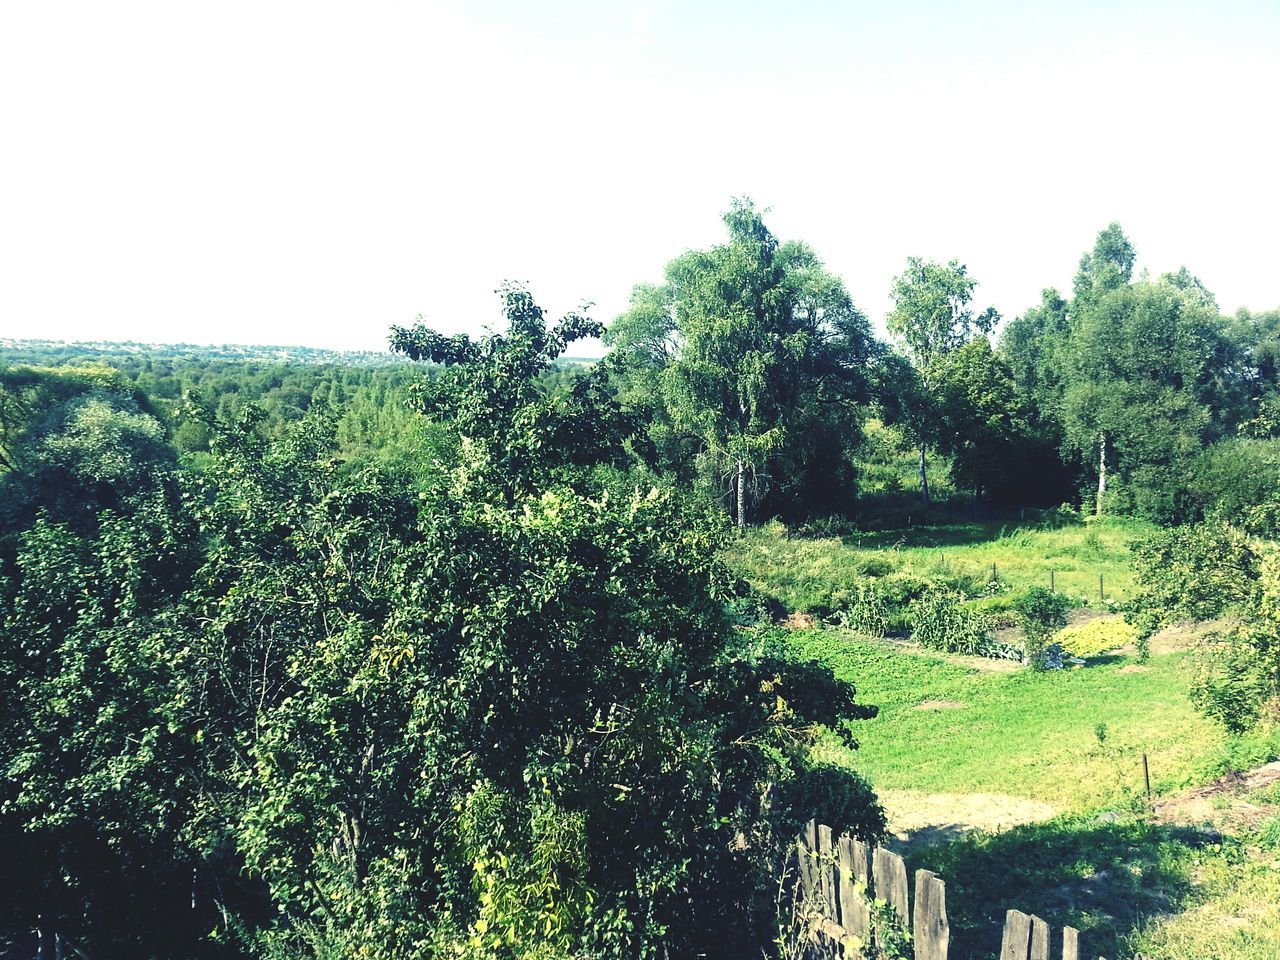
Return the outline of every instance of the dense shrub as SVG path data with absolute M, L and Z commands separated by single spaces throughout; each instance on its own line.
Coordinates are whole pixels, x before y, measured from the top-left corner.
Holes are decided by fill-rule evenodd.
M 853 601 L 838 615 L 842 625 L 874 637 L 882 637 L 888 632 L 892 611 L 881 580 L 867 580 L 857 585 Z
M 1201 525 L 1165 530 L 1135 544 L 1133 549 L 1138 591 L 1127 606 L 1126 617 L 1137 629 L 1140 653 L 1145 657 L 1147 639 L 1160 627 L 1184 621 L 1205 621 L 1239 610 L 1247 610 L 1258 603 L 1261 555 L 1255 541 L 1239 529 L 1222 523 L 1206 523 Z
M 1014 602 L 1014 609 L 1024 636 L 1024 661 L 1034 669 L 1041 669 L 1044 664 L 1044 651 L 1052 635 L 1066 625 L 1067 613 L 1071 606 L 1071 601 L 1061 594 L 1054 593 L 1042 587 L 1033 587 L 1021 594 Z

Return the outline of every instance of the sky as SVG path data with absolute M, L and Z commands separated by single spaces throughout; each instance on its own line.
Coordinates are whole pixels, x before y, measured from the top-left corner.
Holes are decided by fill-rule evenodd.
M 495 287 L 520 280 L 552 314 L 589 302 L 597 319 L 616 317 L 635 283 L 659 281 L 669 259 L 723 238 L 720 216 L 734 196 L 753 197 L 778 237 L 809 241 L 873 321 L 883 321 L 892 278 L 912 255 L 964 262 L 979 283 L 974 300 L 1011 318 L 1033 305 L 1046 285 L 1068 290 L 1078 259 L 1108 222 L 1119 220 L 1153 275 L 1187 265 L 1217 296 L 1223 310 L 1280 308 L 1280 2 L 1217 2 L 731 2 L 498 2 L 77 2 L 44 1 L 0 4 L 0 337 L 299 345 L 382 350 L 389 325 L 422 321 L 449 334 L 500 325 Z

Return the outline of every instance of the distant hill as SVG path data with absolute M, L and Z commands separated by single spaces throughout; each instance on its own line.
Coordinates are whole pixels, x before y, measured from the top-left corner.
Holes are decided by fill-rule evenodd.
M 143 359 L 212 362 L 222 361 L 360 367 L 369 367 L 412 363 L 403 356 L 386 351 L 339 351 L 301 346 L 250 345 L 236 344 L 210 345 L 99 341 L 70 341 L 8 338 L 0 337 L 0 361 L 8 363 L 59 366 L 67 364 L 98 361 L 113 366 L 123 361 L 134 363 Z M 564 356 L 557 363 L 564 366 L 589 366 L 598 361 L 598 357 Z
M 0 338 L 0 358 L 9 362 L 59 365 L 63 363 L 99 360 L 107 364 L 124 359 L 135 361 L 144 357 L 167 360 L 225 361 L 315 365 L 378 366 L 410 362 L 404 358 L 386 351 L 339 351 L 299 346 L 245 345 L 236 344 L 208 345 L 97 341 L 75 342 L 51 340 Z

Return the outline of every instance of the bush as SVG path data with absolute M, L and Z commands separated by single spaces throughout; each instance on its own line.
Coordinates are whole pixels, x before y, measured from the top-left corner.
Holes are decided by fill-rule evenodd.
M 991 639 L 986 619 L 981 612 L 966 604 L 962 593 L 945 589 L 932 589 L 911 603 L 908 612 L 914 639 L 924 647 L 943 652 L 984 655 L 991 649 Z
M 1182 527 L 1159 532 L 1133 546 L 1138 592 L 1128 605 L 1126 617 L 1137 629 L 1140 655 L 1145 660 L 1147 639 L 1160 627 L 1184 621 L 1205 621 L 1239 610 L 1249 610 L 1258 604 L 1261 558 L 1254 541 L 1237 528 L 1222 523 L 1207 523 L 1192 527 Z
M 1053 641 L 1075 656 L 1087 658 L 1134 643 L 1138 638 L 1138 630 L 1119 616 L 1109 616 L 1092 620 L 1086 623 L 1063 628 L 1052 637 Z
M 1014 610 L 1024 634 L 1024 661 L 1037 670 L 1044 667 L 1044 651 L 1051 637 L 1066 625 L 1067 613 L 1071 606 L 1071 601 L 1063 595 L 1051 592 L 1043 587 L 1032 587 L 1014 601 Z

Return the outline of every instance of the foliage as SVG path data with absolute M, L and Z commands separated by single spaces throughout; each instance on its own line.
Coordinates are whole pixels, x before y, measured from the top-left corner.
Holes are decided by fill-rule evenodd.
M 1115 518 L 1083 525 L 1074 520 L 1061 524 L 1055 512 L 1040 524 L 1028 510 L 1026 524 L 975 521 L 883 531 L 846 530 L 835 535 L 806 535 L 777 524 L 763 525 L 728 546 L 723 556 L 734 571 L 762 593 L 776 598 L 787 609 L 829 618 L 854 603 L 863 584 L 874 578 L 890 614 L 890 630 L 906 629 L 905 606 L 931 583 L 940 583 L 975 600 L 994 590 L 1004 598 L 1035 586 L 1047 586 L 1053 572 L 1057 589 L 1082 604 L 1097 603 L 1098 575 L 1103 574 L 1108 601 L 1127 598 L 1134 576 L 1130 543 L 1154 531 L 1148 523 Z M 998 581 L 991 583 L 992 563 L 996 564 Z M 983 604 L 1000 604 L 988 598 Z
M 1042 669 L 1044 664 L 1044 654 L 1046 646 L 1053 635 L 1066 625 L 1068 612 L 1072 605 L 1067 597 L 1038 586 L 1023 592 L 1014 602 L 1013 607 L 1024 636 L 1024 661 L 1034 669 Z
M 911 365 L 907 370 L 895 369 L 898 396 L 892 404 L 881 404 L 887 420 L 899 422 L 912 437 L 918 449 L 922 500 L 927 504 L 930 499 L 927 477 L 927 450 L 946 438 L 954 446 L 968 439 L 961 421 L 981 421 L 984 412 L 972 409 L 972 401 L 983 402 L 965 380 L 971 380 L 971 365 L 962 360 L 948 369 L 947 361 L 974 339 L 985 339 L 1000 317 L 992 307 L 975 316 L 970 304 L 976 281 L 968 275 L 966 267 L 954 259 L 944 265 L 912 256 L 905 271 L 894 279 L 891 295 L 895 306 L 885 322 L 890 333 L 904 348 Z M 952 385 L 948 393 L 940 393 L 940 384 L 950 381 Z M 952 420 L 950 434 L 943 421 Z
M 611 325 L 607 337 L 615 352 L 612 361 L 623 394 L 651 419 L 654 448 L 676 457 L 695 457 L 704 487 L 729 500 L 731 513 L 743 526 L 752 504 L 773 489 L 776 504 L 809 511 L 837 510 L 852 501 L 852 478 L 845 456 L 857 439 L 858 401 L 864 398 L 866 373 L 872 342 L 867 320 L 853 305 L 841 282 L 825 270 L 814 252 L 801 242 L 779 243 L 749 201 L 736 201 L 724 217 L 729 241 L 707 250 L 689 252 L 668 264 L 664 287 L 637 286 L 629 309 Z
M 950 653 L 977 654 L 985 653 L 991 640 L 985 617 L 978 611 L 966 604 L 963 594 L 945 589 L 931 588 L 909 605 L 908 614 L 913 629 L 912 638 L 925 648 Z
M 1065 627 L 1054 634 L 1052 640 L 1065 650 L 1079 657 L 1088 658 L 1133 644 L 1138 638 L 1138 631 L 1121 616 L 1104 616 L 1079 624 Z
M 839 614 L 840 622 L 844 625 L 872 637 L 883 637 L 889 629 L 891 613 L 891 600 L 880 579 L 871 579 L 856 585 L 851 603 Z
M 875 715 L 824 667 L 794 658 L 772 632 L 733 630 L 726 607 L 734 586 L 715 558 L 721 525 L 677 492 L 611 472 L 628 424 L 592 385 L 560 392 L 545 376 L 567 343 L 597 328 L 577 316 L 549 329 L 529 295 L 512 288 L 503 295 L 510 327 L 481 341 L 446 340 L 421 327 L 394 333 L 405 351 L 453 366 L 421 389 L 422 407 L 454 434 L 452 461 L 421 477 L 339 456 L 336 416 L 323 404 L 275 439 L 252 404 L 233 422 L 195 401 L 190 416 L 206 430 L 209 463 L 199 470 L 150 451 L 164 434 L 124 397 L 105 409 L 93 391 L 72 394 L 39 445 L 75 491 L 97 485 L 92 513 L 64 496 L 14 520 L 0 544 L 0 834 L 21 856 L 0 866 L 0 929 L 54 931 L 91 955 L 322 957 L 740 956 L 771 936 L 770 883 L 787 843 L 816 807 L 831 825 L 875 838 L 884 818 L 863 780 L 813 757 L 814 738 L 825 728 L 853 747 L 850 721 Z M 26 476 L 12 471 L 3 478 L 6 497 Z
M 1191 688 L 1192 698 L 1205 714 L 1219 721 L 1231 732 L 1240 733 L 1257 723 L 1268 712 L 1273 714 L 1280 699 L 1280 556 L 1270 549 L 1262 559 L 1257 576 L 1258 601 L 1224 631 L 1212 638 L 1198 658 L 1196 675 Z
M 1138 590 L 1131 602 L 1126 616 L 1146 637 L 1160 627 L 1184 621 L 1205 621 L 1253 607 L 1260 600 L 1258 583 L 1261 559 L 1257 544 L 1238 529 L 1220 522 L 1160 531 L 1134 544 L 1133 559 Z

